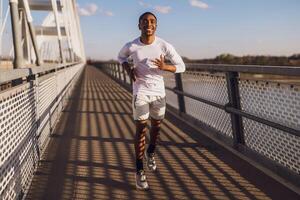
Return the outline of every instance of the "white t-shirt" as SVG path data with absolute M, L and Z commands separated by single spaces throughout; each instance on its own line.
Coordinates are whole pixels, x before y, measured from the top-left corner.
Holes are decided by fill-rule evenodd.
M 155 37 L 154 42 L 148 45 L 141 43 L 140 37 L 126 44 L 119 52 L 118 59 L 120 63 L 128 62 L 128 59 L 130 56 L 133 61 L 134 66 L 136 74 L 136 80 L 133 84 L 133 95 L 144 95 L 165 96 L 165 89 L 164 82 L 162 74 L 165 73 L 156 67 L 150 60 L 159 59 L 161 54 L 167 59 L 171 61 L 176 68 L 176 73 L 185 72 L 185 65 L 182 59 L 178 54 L 172 45 L 168 43 L 159 37 Z

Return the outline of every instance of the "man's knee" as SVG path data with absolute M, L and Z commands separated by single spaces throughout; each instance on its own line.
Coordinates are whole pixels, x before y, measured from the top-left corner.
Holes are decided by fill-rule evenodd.
M 160 128 L 161 126 L 162 120 L 151 119 L 151 127 L 156 128 Z
M 146 131 L 147 121 L 145 120 L 136 120 L 135 124 L 136 122 L 136 128 L 138 133 L 141 133 Z

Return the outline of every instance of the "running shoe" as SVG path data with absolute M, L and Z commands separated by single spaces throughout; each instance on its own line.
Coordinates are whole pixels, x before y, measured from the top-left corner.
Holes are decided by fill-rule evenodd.
M 147 168 L 151 171 L 156 171 L 157 167 L 154 156 L 154 153 L 147 154 L 149 153 L 145 152 L 145 156 Z
M 136 184 L 136 188 L 140 190 L 145 190 L 149 189 L 149 187 L 148 183 L 146 179 L 145 171 L 143 170 L 141 170 L 135 174 Z

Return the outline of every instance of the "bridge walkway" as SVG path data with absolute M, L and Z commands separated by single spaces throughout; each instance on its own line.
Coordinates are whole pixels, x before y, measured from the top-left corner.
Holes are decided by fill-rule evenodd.
M 120 198 L 127 199 L 296 199 L 297 195 L 245 162 L 239 159 L 220 147 L 200 139 L 197 133 L 189 130 L 180 129 L 171 121 L 167 119 L 163 123 L 157 155 L 158 171 L 154 173 L 146 171 L 150 187 L 150 191 L 137 191 L 135 187 L 134 172 L 134 136 L 135 128 L 131 112 L 131 94 L 99 70 L 91 66 L 87 66 L 80 80 L 68 105 L 65 109 L 57 126 L 52 135 L 48 146 L 40 162 L 27 195 L 25 199 L 116 199 Z

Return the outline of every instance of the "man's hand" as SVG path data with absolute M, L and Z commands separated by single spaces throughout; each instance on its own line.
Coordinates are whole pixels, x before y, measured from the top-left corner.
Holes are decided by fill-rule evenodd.
M 129 73 L 129 77 L 135 82 L 136 80 L 136 76 L 134 68 L 131 68 Z
M 160 59 L 158 59 L 152 60 L 152 63 L 157 66 L 160 70 L 165 70 L 166 68 L 165 59 L 163 55 L 160 55 Z
M 136 76 L 134 68 L 131 68 L 128 62 L 123 62 L 125 63 L 122 63 L 123 68 L 125 69 L 131 80 L 132 79 L 134 81 L 136 81 Z
M 152 60 L 152 63 L 158 67 L 158 69 L 166 71 L 174 72 L 176 71 L 176 67 L 173 65 L 167 65 L 165 62 L 165 57 L 162 55 L 160 55 L 160 59 L 158 59 Z

